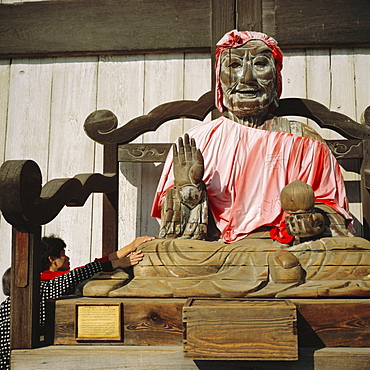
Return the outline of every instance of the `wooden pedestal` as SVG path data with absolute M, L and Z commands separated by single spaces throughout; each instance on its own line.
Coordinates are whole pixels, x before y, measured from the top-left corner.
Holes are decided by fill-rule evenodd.
M 199 360 L 266 360 L 273 361 L 298 359 L 298 348 L 296 326 L 296 308 L 294 304 L 287 300 L 219 299 L 189 299 L 183 309 L 183 321 L 185 326 L 184 337 L 184 357 Z
M 58 345 L 83 345 L 88 341 L 76 341 L 75 336 L 75 304 L 122 303 L 122 341 L 116 341 L 111 344 L 142 346 L 152 345 L 171 346 L 183 346 L 183 332 L 182 309 L 187 299 L 162 298 L 158 299 L 136 298 L 107 298 L 68 297 L 52 302 L 48 302 L 47 309 L 48 331 L 46 335 L 48 343 Z M 332 347 L 347 347 L 370 348 L 370 299 L 291 299 L 297 310 L 297 324 L 298 344 L 300 348 L 305 347 L 317 348 Z M 265 313 L 260 317 L 266 317 Z M 235 320 L 239 319 L 236 315 Z

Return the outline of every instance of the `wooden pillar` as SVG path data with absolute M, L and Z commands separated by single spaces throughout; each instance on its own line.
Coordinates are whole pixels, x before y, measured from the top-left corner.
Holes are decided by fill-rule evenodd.
M 118 156 L 117 158 L 118 148 L 116 144 L 106 144 L 104 147 L 104 173 L 117 173 L 117 180 L 116 189 L 114 192 L 103 195 L 103 225 L 102 248 L 102 256 L 107 255 L 116 251 L 118 244 L 118 169 Z
M 29 232 L 23 232 L 17 231 L 13 226 L 12 243 L 12 264 L 11 305 L 11 318 L 10 349 L 26 349 L 33 348 L 39 345 L 40 335 L 39 325 L 40 299 L 40 252 L 41 226 L 36 226 Z

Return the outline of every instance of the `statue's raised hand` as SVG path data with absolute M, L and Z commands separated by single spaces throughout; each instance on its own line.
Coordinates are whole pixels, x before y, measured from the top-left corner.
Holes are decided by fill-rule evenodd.
M 198 150 L 194 139 L 189 140 L 188 134 L 184 134 L 184 140 L 180 137 L 178 140 L 178 145 L 173 145 L 173 165 L 175 188 L 182 204 L 192 208 L 198 204 L 204 198 L 205 186 L 202 180 L 204 172 L 204 168 L 203 157 L 199 149 Z
M 202 180 L 204 172 L 204 168 L 203 157 L 199 149 L 196 148 L 196 144 L 194 139 L 189 140 L 188 134 L 185 134 L 184 139 L 178 138 L 178 144 L 173 146 L 173 159 L 174 187 L 167 190 L 164 202 L 162 207 L 161 226 L 157 238 L 170 238 L 205 239 L 207 234 L 208 215 L 207 196 L 205 184 Z
M 199 149 L 197 149 L 195 141 L 192 137 L 189 142 L 189 138 L 188 134 L 184 134 L 184 140 L 180 137 L 178 140 L 178 145 L 173 145 L 173 168 L 175 181 L 176 185 L 181 187 L 187 185 L 193 185 L 197 186 L 202 180 L 204 172 L 204 168 L 203 157 Z

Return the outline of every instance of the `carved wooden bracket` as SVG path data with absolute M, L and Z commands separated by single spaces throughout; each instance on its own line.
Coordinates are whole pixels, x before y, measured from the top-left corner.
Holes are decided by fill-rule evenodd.
M 163 104 L 155 108 L 147 114 L 133 119 L 121 127 L 117 128 L 118 122 L 117 118 L 110 110 L 98 110 L 90 114 L 85 121 L 84 129 L 87 135 L 96 142 L 103 144 L 127 144 L 142 134 L 149 131 L 154 131 L 165 122 L 175 119 L 182 118 L 190 118 L 199 120 L 203 120 L 210 111 L 214 110 L 214 91 L 209 91 L 200 97 L 198 101 L 188 100 L 175 101 Z
M 19 231 L 26 232 L 33 229 L 34 225 L 42 225 L 47 223 L 54 219 L 64 206 L 83 206 L 91 193 L 110 193 L 116 190 L 116 174 L 80 174 L 72 178 L 56 179 L 50 181 L 42 187 L 42 178 L 39 166 L 33 160 L 11 160 L 5 162 L 0 168 L 0 208 L 5 219 Z
M 287 116 L 285 115 L 302 116 L 311 119 L 317 123 L 320 127 L 334 130 L 349 139 L 355 139 L 366 140 L 370 139 L 370 128 L 366 125 L 362 125 L 343 114 L 337 112 L 331 111 L 322 104 L 312 100 L 300 98 L 288 98 L 279 100 L 279 107 L 273 113 L 277 116 Z M 370 106 L 366 109 L 369 110 Z
M 127 144 L 142 134 L 149 131 L 154 131 L 165 122 L 182 117 L 202 120 L 215 108 L 214 101 L 214 92 L 211 90 L 200 97 L 198 101 L 183 100 L 166 103 L 155 108 L 146 115 L 140 116 L 131 120 L 121 127 L 117 128 L 118 124 L 117 117 L 110 110 L 97 110 L 90 114 L 85 121 L 84 129 L 88 136 L 95 141 L 102 144 Z M 316 122 L 320 127 L 334 130 L 349 139 L 354 139 L 365 140 L 370 139 L 370 127 L 358 123 L 347 116 L 337 112 L 331 111 L 323 105 L 313 100 L 297 98 L 286 98 L 279 101 L 279 107 L 274 111 L 274 115 L 279 116 L 289 116 L 289 115 L 306 117 Z M 366 118 L 370 113 L 370 106 L 364 111 L 367 112 Z

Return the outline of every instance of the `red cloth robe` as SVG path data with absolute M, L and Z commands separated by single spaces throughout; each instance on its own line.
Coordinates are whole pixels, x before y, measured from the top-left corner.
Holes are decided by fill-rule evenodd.
M 216 120 L 198 125 L 188 132 L 190 137 L 195 139 L 197 146 L 203 154 L 205 171 L 203 179 L 207 188 L 209 207 L 225 242 L 233 242 L 243 238 L 261 226 L 272 226 L 270 237 L 286 244 L 294 238 L 287 234 L 285 227 L 285 214 L 280 205 L 280 192 L 284 186 L 298 179 L 310 185 L 315 193 L 315 201 L 327 204 L 347 219 L 351 220 L 348 210 L 348 204 L 343 180 L 338 163 L 325 143 L 283 132 L 273 132 L 247 127 L 222 117 Z M 165 164 L 152 208 L 152 216 L 161 218 L 161 206 L 166 192 L 174 183 L 172 167 L 172 153 L 170 152 Z

